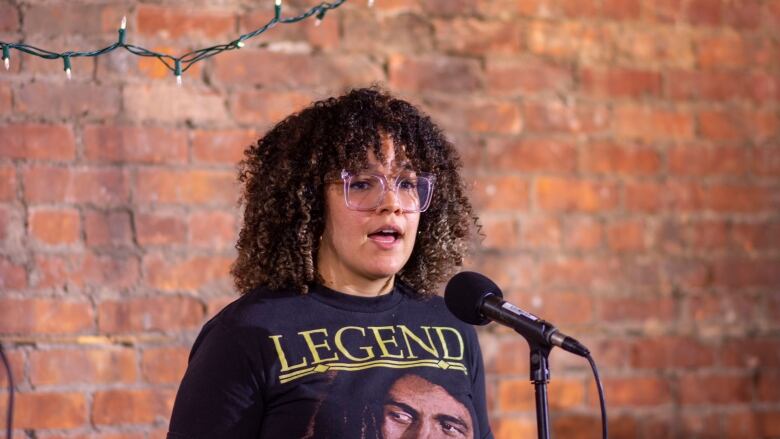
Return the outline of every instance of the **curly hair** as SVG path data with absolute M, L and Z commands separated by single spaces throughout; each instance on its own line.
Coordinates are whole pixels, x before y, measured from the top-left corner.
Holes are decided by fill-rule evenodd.
M 381 139 L 384 134 L 392 138 L 397 154 L 403 154 L 417 170 L 436 174 L 436 184 L 430 206 L 420 217 L 416 241 L 410 258 L 398 274 L 399 278 L 422 296 L 433 296 L 438 286 L 462 264 L 472 227 L 477 221 L 460 176 L 461 160 L 456 150 L 430 118 L 408 102 L 396 98 L 376 87 L 351 90 L 343 96 L 318 101 L 281 121 L 244 152 L 244 158 L 238 166 L 242 191 L 239 202 L 244 208 L 243 223 L 236 246 L 238 256 L 231 268 L 235 286 L 242 295 L 259 286 L 272 290 L 291 289 L 307 294 L 310 284 L 322 281 L 316 270 L 319 241 L 325 227 L 325 183 L 344 168 L 353 171 L 365 168 L 370 150 L 382 161 Z

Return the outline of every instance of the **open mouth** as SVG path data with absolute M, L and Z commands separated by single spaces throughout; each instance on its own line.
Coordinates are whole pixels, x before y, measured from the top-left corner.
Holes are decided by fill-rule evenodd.
M 384 229 L 370 234 L 367 236 L 371 239 L 380 242 L 386 243 L 390 243 L 394 242 L 401 237 L 400 233 L 394 230 L 390 229 Z

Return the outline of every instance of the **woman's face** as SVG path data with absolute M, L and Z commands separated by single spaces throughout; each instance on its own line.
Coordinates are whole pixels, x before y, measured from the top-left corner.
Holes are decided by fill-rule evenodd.
M 409 259 L 414 246 L 419 221 L 420 213 L 406 213 L 401 209 L 396 193 L 390 190 L 386 191 L 380 203 L 374 210 L 366 211 L 351 210 L 345 205 L 343 184 L 330 184 L 326 186 L 325 197 L 326 208 L 325 225 L 317 257 L 317 270 L 329 287 L 348 293 L 362 293 L 387 292 L 390 281 Z M 373 152 L 369 151 L 367 171 L 387 176 L 389 180 L 409 164 L 400 157 L 396 158 L 392 139 L 383 135 L 382 149 L 385 159 L 383 164 L 379 162 Z M 393 229 L 395 234 L 386 233 Z M 376 289 L 377 285 L 381 286 L 381 291 Z

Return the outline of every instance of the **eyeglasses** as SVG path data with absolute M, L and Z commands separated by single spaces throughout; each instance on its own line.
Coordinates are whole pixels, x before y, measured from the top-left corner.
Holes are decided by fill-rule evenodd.
M 392 178 L 392 185 L 385 175 L 363 172 L 354 174 L 342 169 L 341 178 L 344 184 L 344 193 L 346 206 L 352 210 L 367 211 L 376 209 L 382 202 L 389 187 L 394 192 L 401 208 L 405 213 L 424 212 L 430 206 L 435 179 L 434 175 L 426 173 L 417 173 L 413 171 L 403 171 Z

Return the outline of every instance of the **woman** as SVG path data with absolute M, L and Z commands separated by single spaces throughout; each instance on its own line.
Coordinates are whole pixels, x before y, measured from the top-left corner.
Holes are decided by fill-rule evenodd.
M 168 438 L 366 438 L 380 435 L 354 419 L 362 419 L 362 413 L 348 414 L 328 407 L 368 407 L 370 395 L 382 400 L 385 378 L 401 369 L 437 374 L 436 385 L 464 404 L 470 415 L 469 437 L 492 437 L 486 415 L 482 359 L 474 329 L 454 318 L 434 291 L 462 262 L 469 234 L 476 221 L 459 175 L 459 157 L 438 128 L 412 105 L 373 88 L 354 90 L 343 96 L 320 101 L 282 121 L 245 152 L 238 177 L 243 186 L 244 222 L 237 245 L 238 257 L 231 270 L 241 296 L 206 324 L 192 347 L 189 364 L 175 401 Z

